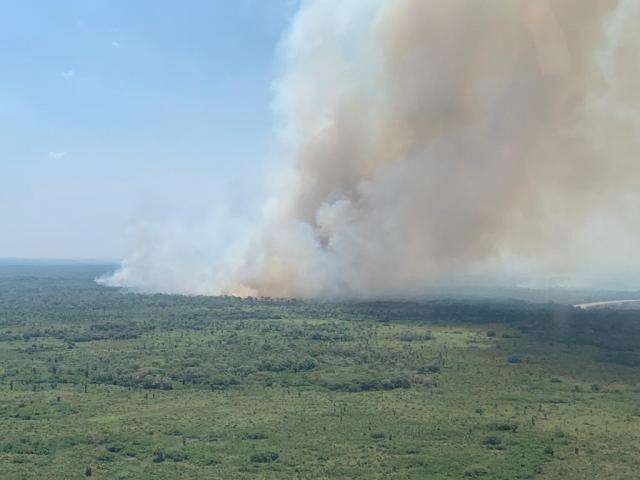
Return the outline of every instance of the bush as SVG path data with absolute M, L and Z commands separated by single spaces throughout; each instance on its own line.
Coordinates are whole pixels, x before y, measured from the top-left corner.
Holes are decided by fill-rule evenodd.
M 211 390 L 223 390 L 229 387 L 237 385 L 241 382 L 234 376 L 226 375 L 222 375 L 218 376 L 214 376 L 209 383 Z
M 261 362 L 258 367 L 258 371 L 279 372 L 284 372 L 288 371 L 293 372 L 300 372 L 312 370 L 316 368 L 316 360 L 310 357 L 300 359 L 266 359 Z
M 518 424 L 517 423 L 505 422 L 497 422 L 499 423 L 494 423 L 490 425 L 489 426 L 490 430 L 495 431 L 511 432 L 514 433 L 516 432 L 518 428 Z
M 482 476 L 486 475 L 490 472 L 487 469 L 481 466 L 471 466 L 464 471 L 464 475 L 467 477 L 472 478 L 478 478 Z
M 124 448 L 124 445 L 123 445 L 119 443 L 113 443 L 115 444 L 111 444 L 108 446 L 106 448 L 107 451 L 113 453 L 117 453 L 121 452 Z
M 433 339 L 433 336 L 431 332 L 422 333 L 408 332 L 404 332 L 398 336 L 398 339 L 403 342 L 422 341 L 428 341 Z
M 50 449 L 49 445 L 40 440 L 21 439 L 20 441 L 13 443 L 8 443 L 0 444 L 0 453 L 7 453 L 27 455 L 47 455 L 50 453 Z
M 154 451 L 152 459 L 153 463 L 161 463 L 165 461 L 165 456 L 163 451 L 158 449 Z
M 109 462 L 113 461 L 113 456 L 107 452 L 106 451 L 97 456 L 97 460 L 100 462 Z
M 268 438 L 266 434 L 260 433 L 254 433 L 250 434 L 247 434 L 242 437 L 243 440 L 263 440 Z
M 502 334 L 502 338 L 508 339 L 519 338 L 521 337 L 521 335 L 517 333 L 511 332 L 506 332 Z
M 496 450 L 501 450 L 505 447 L 502 446 L 502 440 L 494 435 L 490 435 L 487 437 L 485 437 L 484 442 L 481 442 L 487 447 Z
M 172 449 L 174 450 L 170 450 L 165 454 L 165 458 L 170 460 L 174 462 L 180 462 L 184 461 L 188 459 L 188 455 L 183 451 L 178 449 Z
M 428 373 L 440 373 L 442 369 L 443 368 L 439 365 L 434 364 L 423 367 L 422 367 L 418 369 L 418 373 L 423 373 L 421 374 Z
M 570 441 L 569 435 L 560 429 L 560 428 L 556 428 L 553 434 L 553 437 L 556 443 L 565 444 L 565 445 L 569 443 Z
M 389 378 L 362 378 L 340 379 L 336 379 L 324 382 L 324 384 L 329 390 L 357 393 L 355 392 L 375 391 L 401 389 L 406 389 L 411 387 L 411 382 L 408 378 L 402 377 L 393 377 Z
M 279 457 L 279 454 L 274 452 L 265 452 L 261 453 L 257 453 L 250 456 L 250 461 L 254 463 L 269 463 L 277 461 Z
M 163 378 L 156 376 L 145 376 L 142 381 L 142 386 L 144 389 L 157 390 L 172 390 L 172 385 L 168 379 Z

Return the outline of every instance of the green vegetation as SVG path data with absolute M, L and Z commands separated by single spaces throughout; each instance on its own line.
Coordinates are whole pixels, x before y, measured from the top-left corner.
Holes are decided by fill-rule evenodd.
M 104 267 L 2 266 L 0 276 L 0 479 L 311 479 L 588 479 L 636 479 L 640 462 L 640 313 L 632 311 L 581 311 L 555 304 L 532 304 L 521 301 L 315 302 L 132 294 L 97 286 L 92 280 Z

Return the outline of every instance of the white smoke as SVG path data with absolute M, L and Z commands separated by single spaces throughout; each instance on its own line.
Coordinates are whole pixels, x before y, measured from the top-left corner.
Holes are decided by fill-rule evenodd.
M 162 255 L 159 261 L 153 249 L 132 256 L 108 282 L 156 291 L 227 293 L 278 296 L 388 296 L 420 293 L 435 285 L 460 282 L 471 276 L 516 276 L 531 282 L 544 278 L 562 278 L 565 284 L 585 286 L 596 280 L 639 269 L 640 155 L 640 6 L 635 0 L 385 0 L 316 0 L 303 3 L 284 42 L 285 73 L 277 82 L 276 113 L 291 162 L 286 178 L 266 207 L 262 226 L 248 237 L 232 243 L 244 251 L 213 263 L 201 260 L 213 277 L 182 267 L 194 264 L 182 255 Z

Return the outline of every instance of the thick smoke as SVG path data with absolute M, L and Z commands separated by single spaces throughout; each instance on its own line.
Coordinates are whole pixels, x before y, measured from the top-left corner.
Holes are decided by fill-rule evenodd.
M 639 264 L 640 161 L 640 4 L 634 0 L 316 0 L 303 3 L 284 42 L 285 72 L 277 83 L 276 112 L 292 164 L 265 210 L 263 225 L 249 237 L 243 253 L 224 267 L 225 277 L 194 291 L 275 296 L 394 296 L 420 293 L 435 285 L 456 284 L 474 278 L 558 279 L 572 285 L 593 283 L 593 279 L 620 274 Z M 131 261 L 110 283 L 142 284 Z M 171 291 L 176 279 L 164 281 L 158 270 L 148 288 Z

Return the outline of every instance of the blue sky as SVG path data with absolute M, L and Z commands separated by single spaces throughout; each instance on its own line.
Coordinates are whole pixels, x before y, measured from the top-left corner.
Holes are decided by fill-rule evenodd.
M 119 258 L 126 253 L 126 230 L 137 221 L 162 221 L 174 214 L 198 222 L 219 205 L 230 205 L 241 217 L 254 215 L 265 192 L 264 177 L 275 157 L 271 84 L 278 71 L 277 45 L 298 6 L 296 0 L 191 0 L 184 2 L 161 0 L 24 0 L 4 4 L 0 25 L 0 257 L 63 258 Z

